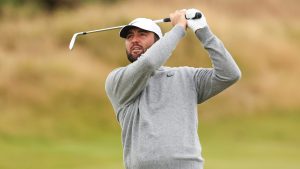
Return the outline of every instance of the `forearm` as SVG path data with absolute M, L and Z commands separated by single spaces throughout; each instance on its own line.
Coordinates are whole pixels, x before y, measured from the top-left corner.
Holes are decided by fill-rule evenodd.
M 182 26 L 177 25 L 172 28 L 172 30 L 165 34 L 165 36 L 158 41 L 141 56 L 142 57 L 137 60 L 146 64 L 150 64 L 153 68 L 155 70 L 165 64 L 165 63 L 171 55 L 174 50 L 179 42 L 185 34 L 185 30 Z
M 230 54 L 226 49 L 221 41 L 210 31 L 208 27 L 197 30 L 196 34 L 198 38 L 202 43 L 204 47 L 208 52 L 212 62 L 214 68 L 209 68 L 205 69 L 201 68 L 197 70 L 195 74 L 195 78 L 198 94 L 198 103 L 201 103 L 215 95 L 219 93 L 234 83 L 241 77 L 241 73 L 237 65 Z
M 235 81 L 239 79 L 241 75 L 240 69 L 238 67 L 236 63 L 229 52 L 226 49 L 221 41 L 212 33 L 208 27 L 206 27 L 198 30 L 197 29 L 196 34 L 198 38 L 202 43 L 205 49 L 207 50 L 212 61 L 213 67 L 213 71 L 214 69 L 213 75 L 217 80 L 222 81 Z

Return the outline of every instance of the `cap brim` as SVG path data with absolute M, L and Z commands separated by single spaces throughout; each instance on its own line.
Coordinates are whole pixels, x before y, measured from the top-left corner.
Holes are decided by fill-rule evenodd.
M 130 29 L 135 28 L 139 28 L 137 27 L 132 25 L 128 25 L 126 26 L 121 29 L 119 35 L 120 33 L 120 37 L 125 38 L 126 38 Z

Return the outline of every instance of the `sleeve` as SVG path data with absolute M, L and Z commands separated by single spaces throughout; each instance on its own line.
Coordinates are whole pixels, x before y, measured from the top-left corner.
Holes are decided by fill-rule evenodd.
M 198 97 L 198 103 L 201 103 L 215 95 L 219 93 L 234 83 L 241 78 L 241 72 L 234 60 L 230 54 L 226 49 L 221 41 L 212 33 L 208 27 L 196 31 L 196 35 L 202 43 L 204 48 L 208 51 L 209 56 L 212 62 L 212 68 L 200 68 L 196 70 L 193 78 L 195 83 Z
M 163 65 L 171 55 L 181 38 L 185 35 L 185 31 L 183 27 L 179 26 L 174 26 L 164 37 L 159 40 L 154 44 L 143 54 L 134 62 L 125 67 L 116 70 L 109 74 L 106 80 L 105 88 L 108 96 L 110 99 L 114 107 L 115 108 L 122 105 L 126 105 L 130 103 L 137 97 L 146 86 L 150 78 L 154 71 Z

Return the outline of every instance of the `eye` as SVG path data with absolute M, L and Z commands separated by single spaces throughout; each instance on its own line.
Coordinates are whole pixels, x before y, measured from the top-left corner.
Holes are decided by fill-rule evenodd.
M 133 36 L 132 32 L 131 34 L 130 32 L 126 37 L 126 39 L 131 39 Z
M 140 35 L 143 36 L 147 36 L 147 33 L 145 32 L 141 32 Z

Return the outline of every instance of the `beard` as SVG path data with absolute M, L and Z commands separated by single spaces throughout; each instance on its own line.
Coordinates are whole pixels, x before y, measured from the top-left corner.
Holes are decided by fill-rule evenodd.
M 126 49 L 126 54 L 129 61 L 132 63 L 138 59 L 145 51 L 144 51 L 136 57 L 135 57 L 127 50 Z
M 135 58 L 126 50 L 127 57 L 130 62 L 132 63 L 138 59 L 136 58 Z

